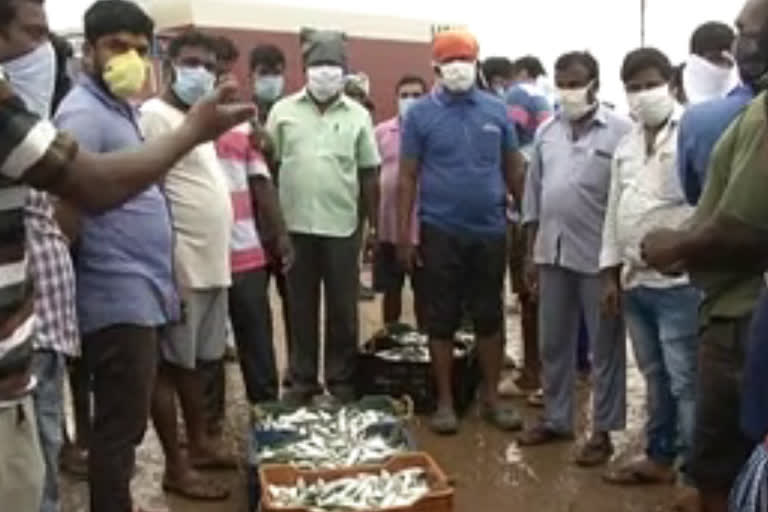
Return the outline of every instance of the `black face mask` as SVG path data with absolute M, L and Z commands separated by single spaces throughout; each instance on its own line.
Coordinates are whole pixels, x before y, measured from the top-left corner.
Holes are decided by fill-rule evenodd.
M 737 38 L 735 46 L 735 57 L 738 65 L 742 80 L 747 84 L 757 89 L 762 89 L 768 86 L 768 26 L 762 30 L 760 34 L 755 36 L 747 36 L 741 35 Z

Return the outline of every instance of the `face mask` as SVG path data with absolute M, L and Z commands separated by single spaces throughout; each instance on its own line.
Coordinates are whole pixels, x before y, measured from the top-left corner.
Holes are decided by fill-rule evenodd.
M 644 126 L 651 127 L 658 127 L 668 119 L 674 110 L 674 99 L 671 94 L 668 85 L 665 84 L 655 88 L 635 93 L 629 93 L 627 97 L 631 112 Z
M 201 66 L 197 67 L 175 67 L 175 80 L 171 88 L 181 102 L 188 106 L 192 106 L 199 100 L 213 91 L 215 86 L 216 78 L 213 73 Z
M 281 75 L 265 75 L 255 79 L 254 84 L 254 94 L 257 100 L 266 103 L 272 103 L 279 99 L 283 93 L 284 87 L 284 77 Z
M 589 112 L 595 108 L 596 103 L 590 103 L 588 98 L 591 84 L 585 87 L 577 89 L 557 89 L 558 101 L 561 107 L 563 113 L 568 120 L 579 120 L 586 116 Z
M 308 80 L 307 87 L 311 95 L 319 102 L 324 103 L 328 101 L 335 96 L 342 90 L 343 84 L 343 69 L 339 66 L 329 66 L 324 65 L 320 66 L 315 66 L 307 68 L 307 78 Z
M 506 90 L 503 86 L 497 86 L 493 88 L 496 95 L 503 98 L 505 96 Z
M 447 64 L 441 65 L 440 70 L 442 82 L 446 89 L 452 92 L 459 93 L 463 93 L 469 91 L 475 83 L 477 75 L 476 62 L 455 61 Z
M 30 52 L 15 59 L 2 64 L 14 92 L 23 100 L 27 108 L 42 118 L 49 118 L 51 105 L 55 87 L 55 77 L 56 69 L 54 48 L 50 42 L 46 42 Z
M 746 37 L 741 35 L 736 39 L 735 50 L 735 56 L 740 75 L 743 81 L 750 86 L 755 87 L 759 86 L 761 81 L 763 81 L 768 73 L 768 35 L 759 37 Z
M 418 98 L 406 97 L 408 98 L 400 98 L 398 104 L 399 115 L 401 119 L 404 119 L 407 113 L 418 100 Z
M 136 51 L 132 50 L 127 52 L 113 57 L 106 63 L 102 78 L 112 94 L 118 98 L 125 99 L 135 95 L 143 88 L 147 75 L 147 63 L 144 59 L 140 57 Z
M 724 97 L 739 84 L 738 71 L 735 66 L 728 68 L 720 67 L 697 55 L 691 55 L 688 60 L 683 71 L 683 86 L 690 104 L 695 104 Z

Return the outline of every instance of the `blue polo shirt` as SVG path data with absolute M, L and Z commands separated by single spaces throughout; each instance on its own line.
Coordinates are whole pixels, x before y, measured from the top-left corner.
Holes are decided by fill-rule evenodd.
M 504 103 L 494 96 L 473 88 L 470 92 L 458 95 L 450 93 L 438 87 L 429 95 L 421 99 L 409 111 L 402 126 L 401 157 L 419 160 L 420 166 L 420 218 L 423 223 L 457 234 L 497 235 L 506 232 L 506 183 L 504 177 L 504 152 L 518 150 L 518 141 L 514 123 Z
M 76 260 L 77 309 L 82 334 L 87 334 L 115 325 L 125 324 L 152 327 L 164 325 L 177 316 L 178 302 L 173 275 L 173 237 L 167 201 L 158 186 L 151 186 L 121 206 L 99 215 L 83 215 Z M 82 80 L 65 98 L 59 107 L 55 119 L 56 126 L 74 137 L 82 147 L 97 153 L 106 153 L 131 149 L 140 145 L 143 139 L 137 123 L 137 112 L 126 103 L 119 101 L 110 95 L 98 83 L 84 75 Z
M 729 94 L 726 98 L 711 101 L 696 105 L 687 109 L 680 122 L 678 140 L 678 172 L 687 201 L 692 205 L 697 204 L 706 183 L 707 173 L 711 154 L 714 147 L 724 132 L 754 97 L 754 91 L 749 86 L 740 86 Z

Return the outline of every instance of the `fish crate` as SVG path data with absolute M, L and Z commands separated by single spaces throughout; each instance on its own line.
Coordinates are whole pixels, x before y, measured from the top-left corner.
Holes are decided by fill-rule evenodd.
M 412 400 L 415 414 L 429 414 L 437 408 L 437 392 L 430 361 L 400 361 L 384 359 L 377 354 L 384 350 L 396 349 L 403 346 L 391 332 L 381 332 L 362 345 L 357 357 L 357 386 L 360 393 L 374 395 L 386 395 L 399 398 L 408 397 Z M 463 353 L 454 357 L 453 368 L 453 386 L 455 407 L 458 414 L 465 415 L 474 401 L 480 381 L 480 372 L 473 335 L 462 331 L 455 337 L 454 347 Z
M 393 457 L 390 461 L 382 465 L 361 466 L 336 470 L 302 471 L 288 465 L 263 465 L 259 472 L 261 487 L 261 512 L 311 512 L 305 508 L 288 508 L 275 506 L 269 491 L 270 486 L 295 486 L 300 478 L 307 483 L 312 483 L 322 479 L 326 482 L 362 474 L 378 474 L 385 470 L 392 473 L 412 468 L 423 468 L 426 473 L 430 492 L 411 506 L 373 510 L 366 510 L 360 512 L 453 512 L 454 491 L 444 472 L 428 453 L 414 452 Z

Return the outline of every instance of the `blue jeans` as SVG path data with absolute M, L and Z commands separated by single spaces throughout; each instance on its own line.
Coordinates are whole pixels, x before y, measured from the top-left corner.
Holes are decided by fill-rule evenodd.
M 684 469 L 688 464 L 692 442 L 695 419 L 695 395 L 698 342 L 698 313 L 701 297 L 700 292 L 690 285 L 672 288 L 662 289 L 639 287 L 624 292 L 624 303 L 625 315 L 639 368 L 646 381 L 647 395 L 648 421 L 646 427 L 647 457 L 661 464 L 672 465 L 679 454 L 683 458 Z
M 33 369 L 38 381 L 34 394 L 34 402 L 41 448 L 45 464 L 45 477 L 43 499 L 40 512 L 59 512 L 59 503 L 58 477 L 59 471 L 59 455 L 62 444 L 63 395 L 62 390 L 65 371 L 65 360 L 62 354 L 51 351 L 38 351 L 34 353 Z

